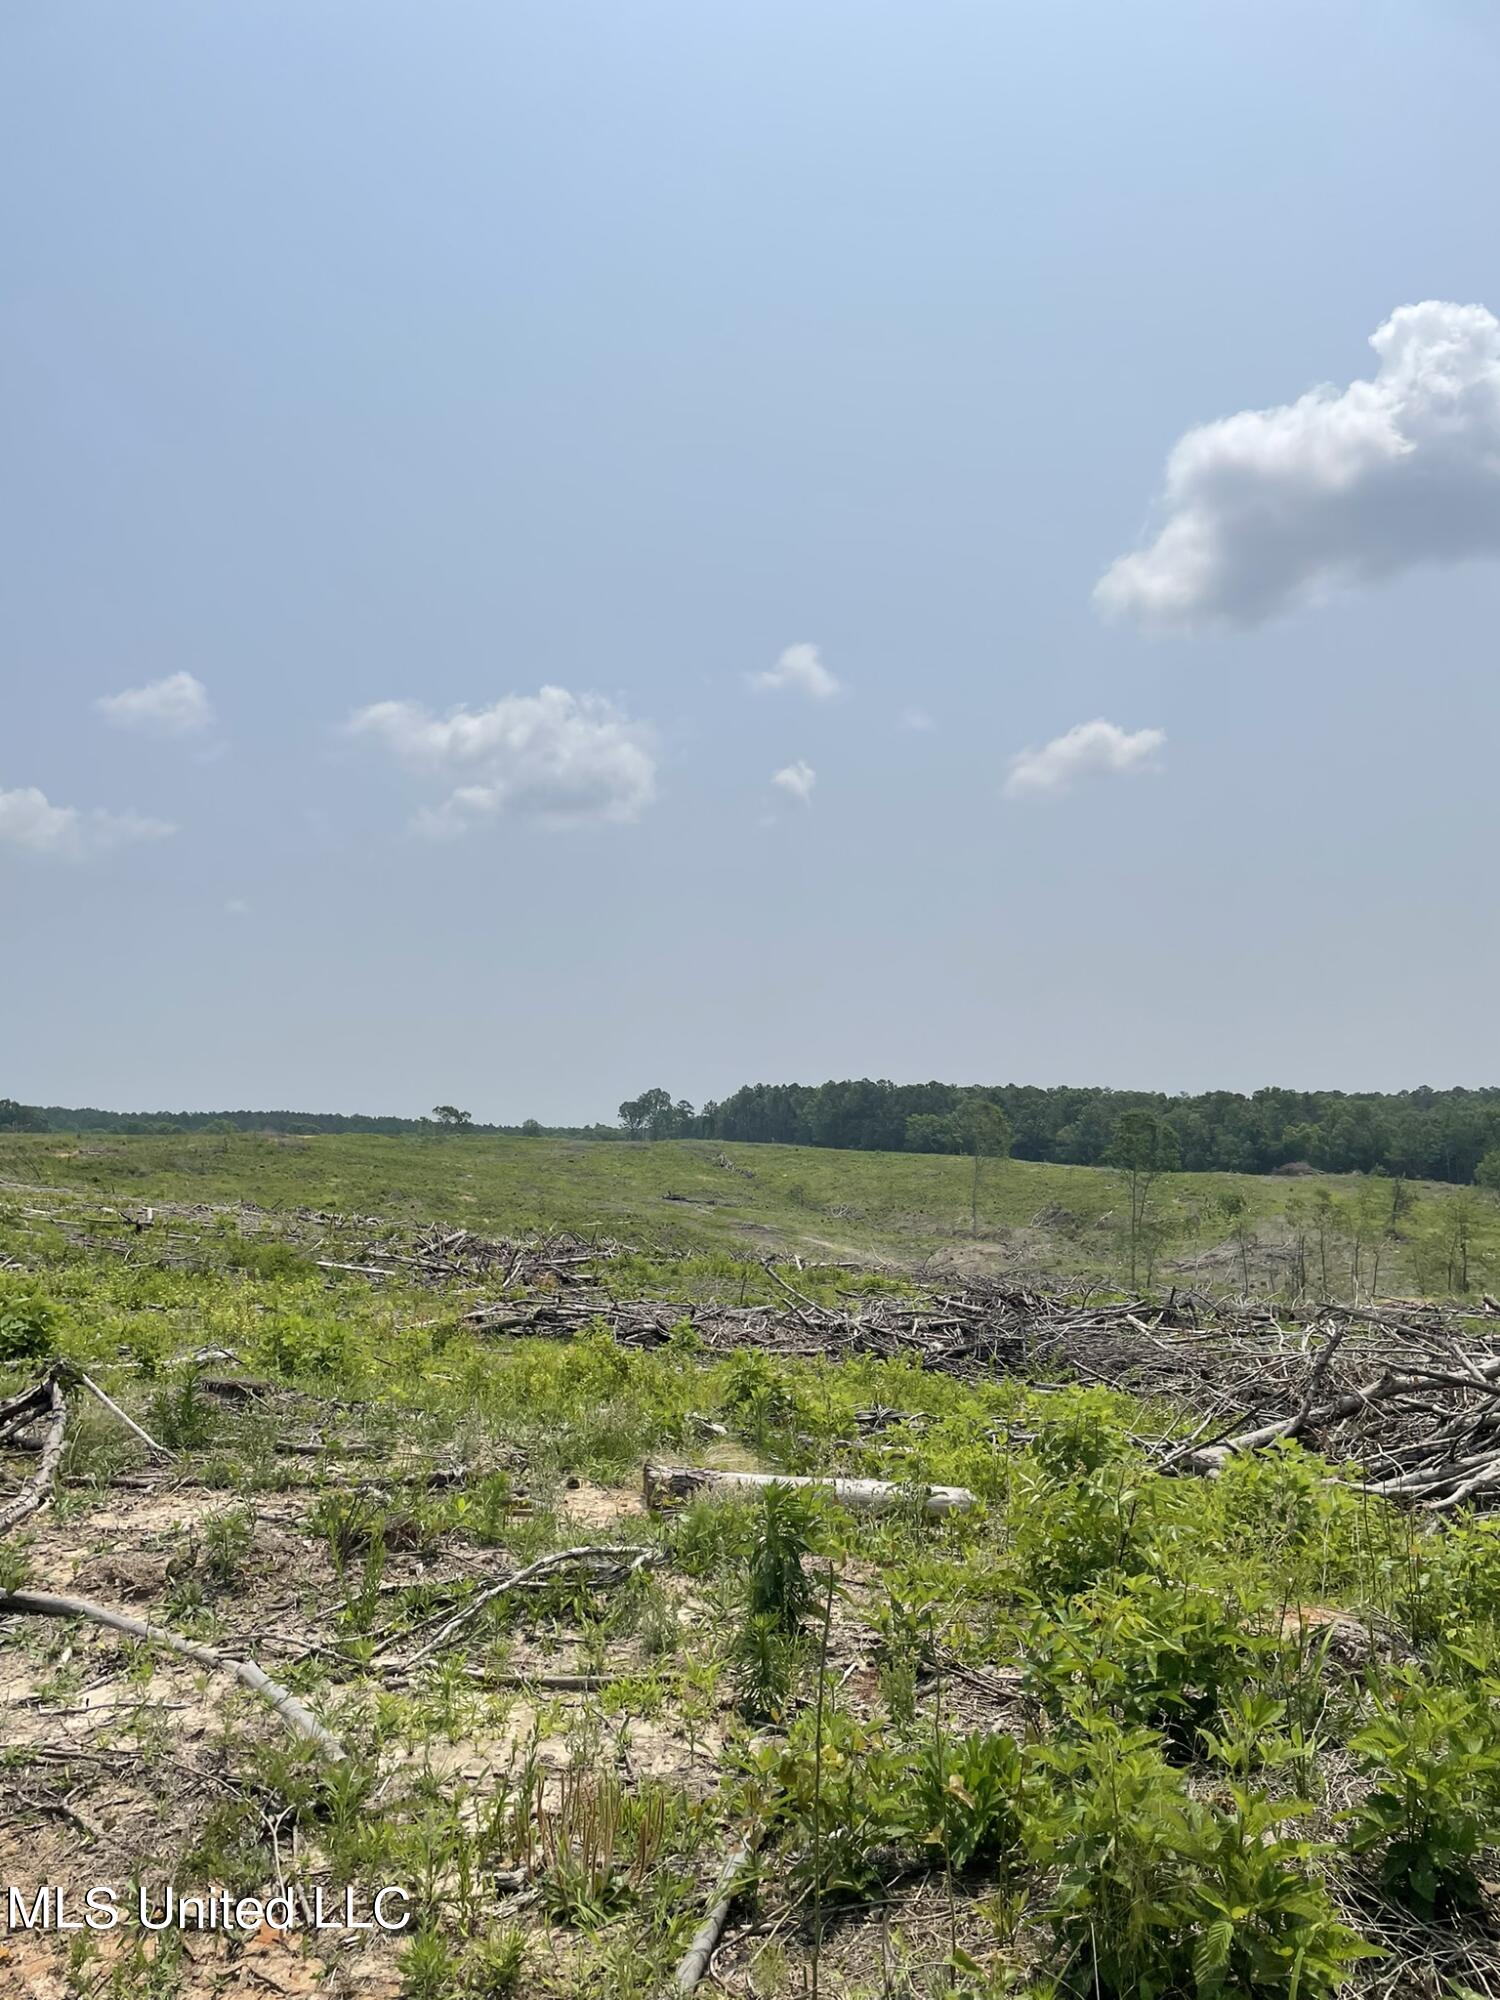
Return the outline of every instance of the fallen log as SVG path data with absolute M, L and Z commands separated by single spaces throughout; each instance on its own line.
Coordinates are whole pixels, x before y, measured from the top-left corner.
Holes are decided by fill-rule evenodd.
M 198 1662 L 216 1672 L 226 1672 L 267 1701 L 292 1732 L 316 1743 L 335 1761 L 344 1760 L 344 1747 L 290 1691 L 264 1673 L 252 1660 L 232 1658 L 221 1651 L 85 1599 L 24 1590 L 0 1594 L 0 1614 L 26 1614 L 55 1617 L 78 1617 Z
M 735 1497 L 777 1486 L 827 1492 L 842 1504 L 858 1511 L 878 1511 L 910 1504 L 914 1489 L 908 1485 L 868 1478 L 824 1477 L 646 1464 L 643 1473 L 643 1491 L 647 1507 L 654 1510 L 666 1504 L 695 1497 Z M 975 1495 L 966 1488 L 947 1486 L 917 1487 L 923 1513 L 936 1517 L 975 1506 Z

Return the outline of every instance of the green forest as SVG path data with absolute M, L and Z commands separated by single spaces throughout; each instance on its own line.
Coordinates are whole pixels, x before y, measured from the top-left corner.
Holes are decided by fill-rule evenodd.
M 1121 1116 L 1144 1110 L 1171 1129 L 1179 1171 L 1265 1174 L 1304 1166 L 1330 1173 L 1371 1173 L 1463 1184 L 1500 1178 L 1500 1086 L 1362 1093 L 1265 1088 L 1250 1094 L 1222 1091 L 1183 1095 L 1077 1086 L 910 1084 L 859 1078 L 820 1084 L 750 1084 L 700 1108 L 657 1087 L 619 1105 L 617 1123 L 568 1127 L 533 1120 L 485 1124 L 443 1105 L 429 1118 L 255 1110 L 133 1113 L 0 1101 L 0 1129 L 138 1132 L 219 1129 L 297 1133 L 423 1133 L 452 1129 L 452 1113 L 467 1131 L 527 1136 L 645 1139 L 694 1138 L 888 1152 L 940 1153 L 966 1151 L 959 1113 L 977 1097 L 1001 1107 L 1009 1129 L 1009 1153 L 1018 1159 L 1064 1165 L 1111 1164 Z

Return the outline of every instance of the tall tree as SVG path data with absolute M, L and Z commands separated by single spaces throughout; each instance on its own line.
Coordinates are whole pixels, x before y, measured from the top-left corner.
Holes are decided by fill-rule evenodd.
M 621 1102 L 618 1115 L 629 1137 L 637 1137 L 644 1131 L 653 1140 L 671 1137 L 685 1118 L 691 1118 L 693 1108 L 684 1101 L 675 1107 L 669 1093 L 660 1087 L 644 1091 L 637 1099 Z
M 1141 1250 L 1147 1236 L 1153 1195 L 1162 1176 L 1176 1169 L 1181 1157 L 1175 1132 L 1165 1119 L 1146 1109 L 1131 1109 L 1122 1113 L 1116 1123 L 1106 1161 L 1120 1172 L 1128 1203 L 1128 1234 L 1131 1287 L 1136 1288 Z
M 983 1159 L 1002 1156 L 1009 1152 L 1011 1141 L 1010 1123 L 1002 1107 L 990 1098 L 976 1094 L 965 1097 L 952 1115 L 951 1124 L 957 1143 L 972 1157 L 971 1200 L 971 1234 L 977 1238 L 981 1163 Z

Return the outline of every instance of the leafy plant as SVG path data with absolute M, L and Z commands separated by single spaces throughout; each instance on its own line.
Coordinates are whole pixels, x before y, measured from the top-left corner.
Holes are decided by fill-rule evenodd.
M 152 1434 L 167 1449 L 180 1452 L 201 1450 L 212 1442 L 218 1429 L 218 1417 L 211 1400 L 200 1389 L 194 1376 L 189 1373 L 176 1382 L 165 1382 L 152 1394 L 147 1406 L 147 1422 Z
M 41 1360 L 52 1352 L 55 1341 L 56 1314 L 46 1300 L 37 1294 L 23 1292 L 0 1296 L 0 1364 Z
M 1035 1766 L 1028 1767 L 1022 1748 L 1008 1733 L 980 1732 L 927 1744 L 917 1766 L 915 1788 L 922 1839 L 928 1848 L 941 1847 L 951 1868 L 962 1870 L 981 1865 L 992 1868 L 1008 1866 L 1019 1855 L 1037 1787 Z
M 729 1362 L 719 1407 L 729 1423 L 753 1443 L 764 1444 L 792 1427 L 797 1414 L 796 1398 L 785 1373 L 771 1358 L 752 1349 L 736 1353 Z
M 272 1279 L 314 1275 L 316 1267 L 309 1259 L 303 1256 L 289 1243 L 277 1239 L 265 1240 L 253 1238 L 237 1238 L 225 1250 L 225 1261 L 230 1267 L 264 1279 Z
M 815 1592 L 804 1567 L 804 1558 L 814 1552 L 815 1505 L 804 1490 L 777 1483 L 764 1489 L 748 1570 L 747 1585 L 748 1608 L 752 1616 L 768 1616 L 787 1637 L 795 1638 L 812 1608 Z
M 878 1881 L 881 1852 L 917 1834 L 911 1755 L 877 1728 L 830 1705 L 823 1714 L 821 1743 L 811 1714 L 798 1717 L 784 1743 L 765 1745 L 749 1753 L 748 1803 L 784 1831 L 797 1879 L 826 1897 L 862 1897 Z
M 1285 2000 L 1316 2000 L 1336 1992 L 1354 1962 L 1373 1953 L 1337 1916 L 1309 1869 L 1317 1849 L 1277 1830 L 1309 1808 L 1272 1802 L 1233 1786 L 1228 1807 L 1191 1800 L 1181 1775 L 1165 1762 L 1151 1734 L 1095 1717 L 1076 1739 L 1055 1746 L 1049 1756 L 1065 1788 L 1045 1838 L 1048 1857 L 1059 1870 L 1053 1921 L 1067 1956 L 1062 1978 L 1067 1991 L 1122 2000 L 1160 2000 L 1169 1995 L 1285 1996 Z
M 1354 1817 L 1353 1844 L 1357 1852 L 1381 1849 L 1380 1876 L 1386 1889 L 1424 1914 L 1477 1901 L 1476 1860 L 1495 1836 L 1500 1797 L 1500 1732 L 1487 1688 L 1429 1687 L 1414 1670 L 1396 1675 L 1386 1695 L 1377 1698 L 1375 1718 L 1350 1740 L 1376 1781 Z
M 1187 1906 L 1193 1917 L 1192 1973 L 1199 1995 L 1287 1995 L 1309 2000 L 1336 1991 L 1358 1959 L 1382 1955 L 1341 1922 L 1308 1866 L 1319 1851 L 1312 1842 L 1285 1836 L 1278 1829 L 1312 1810 L 1301 1803 L 1275 1803 L 1238 1785 L 1231 1787 L 1232 1807 L 1194 1805 L 1189 1811 L 1187 1836 L 1179 1850 Z
M 1198 1732 L 1207 1757 L 1237 1776 L 1244 1777 L 1254 1772 L 1294 1762 L 1303 1754 L 1302 1747 L 1283 1733 L 1288 1714 L 1287 1704 L 1259 1688 L 1235 1690 L 1226 1700 L 1218 1729 L 1202 1728 Z
M 744 1713 L 756 1722 L 778 1721 L 784 1711 L 796 1671 L 798 1648 L 771 1613 L 751 1613 L 746 1615 L 735 1637 L 731 1666 L 737 1698 Z
M 1048 1711 L 1062 1719 L 1106 1708 L 1124 1723 L 1146 1724 L 1163 1731 L 1181 1754 L 1188 1753 L 1222 1704 L 1263 1672 L 1277 1642 L 1249 1625 L 1249 1608 L 1235 1596 L 1232 1586 L 1166 1582 L 1140 1575 L 1126 1580 L 1120 1590 L 1077 1600 L 1054 1618 L 1036 1620 L 1026 1642 L 1026 1670 L 1029 1684 Z
M 743 1618 L 734 1643 L 732 1664 L 742 1706 L 755 1720 L 770 1721 L 781 1714 L 792 1682 L 803 1625 L 813 1606 L 814 1590 L 803 1561 L 814 1550 L 815 1507 L 801 1489 L 773 1483 L 762 1495 L 747 1565 Z
M 605 1924 L 639 1892 L 661 1848 L 666 1808 L 660 1793 L 654 1794 L 651 1808 L 635 1814 L 633 1826 L 625 1829 L 624 1798 L 618 1779 L 573 1767 L 563 1773 L 555 1806 L 537 1808 L 537 1830 L 542 1859 L 541 1889 L 546 1906 L 560 1919 L 583 1929 Z
M 522 1982 L 529 1956 L 525 1932 L 518 1925 L 503 1925 L 488 1937 L 472 1942 L 461 1963 L 459 1992 L 473 2000 L 515 2000 L 523 1991 Z
M 204 1574 L 216 1585 L 227 1588 L 233 1586 L 239 1577 L 253 1540 L 253 1522 L 249 1511 L 242 1507 L 233 1507 L 208 1516 L 202 1524 L 199 1562 Z

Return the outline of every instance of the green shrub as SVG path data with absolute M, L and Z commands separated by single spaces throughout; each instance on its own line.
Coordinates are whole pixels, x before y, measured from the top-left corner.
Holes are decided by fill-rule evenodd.
M 1500 1518 L 1491 1516 L 1446 1523 L 1439 1531 L 1422 1536 L 1412 1547 L 1404 1564 L 1391 1566 L 1390 1606 L 1395 1616 L 1418 1646 L 1469 1644 L 1477 1634 L 1493 1634 L 1500 1621 Z
M 803 1559 L 814 1552 L 818 1504 L 807 1491 L 777 1483 L 763 1490 L 748 1567 L 747 1600 L 750 1614 L 768 1616 L 788 1637 L 796 1637 L 814 1604 L 814 1586 L 805 1569 Z
M 750 1612 L 745 1616 L 735 1637 L 730 1665 L 738 1705 L 750 1720 L 763 1723 L 779 1721 L 784 1713 L 797 1672 L 798 1650 L 796 1643 L 771 1614 Z
M 940 1848 L 951 1868 L 962 1871 L 977 1866 L 1004 1870 L 1018 1858 L 1035 1801 L 1036 1771 L 1028 1765 L 1022 1747 L 1007 1734 L 995 1730 L 929 1743 L 918 1761 L 915 1788 L 920 1834 L 927 1848 Z
M 923 1831 L 915 1823 L 911 1752 L 891 1742 L 883 1730 L 833 1707 L 824 1713 L 821 1745 L 817 1742 L 815 1716 L 799 1715 L 783 1743 L 766 1745 L 749 1753 L 751 1808 L 760 1810 L 781 1830 L 791 1849 L 793 1873 L 800 1882 L 828 1897 L 864 1897 L 879 1883 L 883 1852 Z
M 259 1344 L 267 1364 L 285 1379 L 315 1378 L 323 1384 L 341 1379 L 348 1363 L 349 1347 L 345 1331 L 336 1321 L 311 1318 L 306 1315 L 288 1312 L 277 1314 L 268 1321 Z
M 797 1404 L 793 1389 L 783 1370 L 769 1357 L 751 1348 L 733 1354 L 725 1371 L 719 1406 L 720 1413 L 733 1429 L 758 1446 L 782 1437 L 792 1428 L 797 1415 Z
M 669 1525 L 670 1545 L 674 1566 L 688 1576 L 702 1581 L 748 1561 L 754 1542 L 757 1518 L 752 1506 L 735 1500 L 693 1499 L 671 1515 Z
M 1500 1809 L 1500 1733 L 1491 1696 L 1487 1688 L 1429 1687 L 1415 1670 L 1396 1676 L 1387 1694 L 1377 1700 L 1376 1717 L 1350 1741 L 1376 1782 L 1355 1816 L 1352 1844 L 1358 1852 L 1380 1849 L 1380 1875 L 1387 1890 L 1423 1913 L 1478 1901 L 1476 1863 L 1483 1849 L 1495 1840 Z
M 1371 1950 L 1340 1920 L 1308 1870 L 1316 1848 L 1277 1831 L 1309 1808 L 1275 1804 L 1235 1786 L 1229 1806 L 1201 1804 L 1188 1796 L 1182 1775 L 1165 1762 L 1151 1734 L 1094 1717 L 1078 1736 L 1047 1753 L 1064 1787 L 1043 1840 L 1033 1839 L 1058 1871 L 1053 1923 L 1066 1956 L 1062 1979 L 1067 1992 L 1120 2000 L 1166 2000 L 1166 1996 L 1280 1996 L 1292 2000 L 1319 2000 L 1339 1989 L 1352 1965 Z
M 294 1246 L 282 1240 L 254 1238 L 238 1238 L 229 1244 L 225 1252 L 225 1260 L 229 1267 L 263 1279 L 316 1276 L 316 1265 L 296 1250 Z
M 732 1664 L 741 1705 L 755 1721 L 776 1720 L 783 1711 L 793 1678 L 804 1622 L 814 1606 L 814 1587 L 803 1560 L 814 1551 L 818 1506 L 806 1491 L 774 1483 L 764 1490 L 755 1515 L 755 1526 L 746 1569 L 744 1613 L 733 1647 Z
M 199 1389 L 194 1375 L 185 1375 L 174 1381 L 163 1382 L 148 1399 L 144 1421 L 152 1436 L 167 1449 L 173 1451 L 199 1451 L 212 1443 L 219 1429 L 220 1415 L 214 1403 Z
M 1122 1407 L 1118 1398 L 1101 1390 L 1085 1390 L 1059 1402 L 1041 1418 L 1028 1453 L 1049 1483 L 1061 1486 L 1093 1475 L 1134 1455 L 1134 1451 L 1122 1420 Z
M 37 1294 L 17 1291 L 8 1293 L 0 1292 L 0 1365 L 42 1360 L 54 1352 L 56 1315 L 50 1303 Z
M 1045 1419 L 1028 1449 L 1009 1497 L 1008 1517 L 1012 1552 L 1019 1566 L 1022 1587 L 1043 1603 L 1058 1603 L 1082 1593 L 1110 1573 L 1132 1573 L 1144 1567 L 1156 1508 L 1166 1482 L 1150 1480 L 1122 1431 L 1118 1405 L 1111 1411 L 1109 1398 L 1087 1394 Z
M 1027 1685 L 1048 1712 L 1059 1719 L 1082 1717 L 1103 1708 L 1126 1724 L 1142 1724 L 1165 1733 L 1180 1754 L 1191 1753 L 1199 1736 L 1226 1701 L 1263 1674 L 1277 1647 L 1273 1638 L 1250 1627 L 1251 1608 L 1238 1597 L 1232 1581 L 1219 1585 L 1166 1583 L 1154 1577 L 1136 1576 L 1115 1590 L 1076 1600 L 1056 1616 L 1035 1621 L 1024 1645 Z

